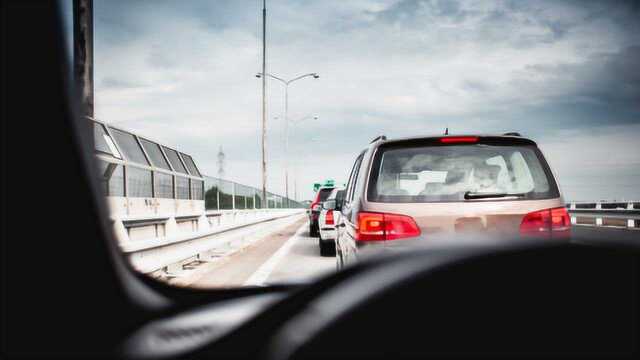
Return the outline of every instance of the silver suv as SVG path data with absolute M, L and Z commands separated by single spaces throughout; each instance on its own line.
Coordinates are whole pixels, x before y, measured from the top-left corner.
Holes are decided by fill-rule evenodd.
M 550 240 L 568 241 L 571 227 L 570 220 L 554 176 L 536 143 L 517 134 L 495 136 L 480 135 L 427 137 L 387 140 L 384 136 L 375 139 L 357 158 L 351 172 L 344 199 L 338 206 L 341 213 L 336 239 L 336 256 L 339 268 L 367 253 L 377 253 L 402 249 L 414 249 L 419 246 L 450 246 L 515 240 L 531 238 Z

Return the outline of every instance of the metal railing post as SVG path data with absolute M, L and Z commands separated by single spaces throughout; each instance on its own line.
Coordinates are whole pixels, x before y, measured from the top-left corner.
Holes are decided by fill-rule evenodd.
M 230 183 L 232 184 L 232 210 L 235 210 L 235 195 L 236 191 L 235 186 L 236 185 L 235 182 Z
M 220 184 L 218 180 L 218 183 L 216 187 L 216 191 L 217 205 L 217 209 L 219 212 L 220 208 Z

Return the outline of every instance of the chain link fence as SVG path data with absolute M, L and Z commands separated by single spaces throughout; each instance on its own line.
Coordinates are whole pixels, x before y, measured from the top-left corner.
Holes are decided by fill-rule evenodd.
M 304 208 L 305 206 L 301 203 L 267 191 L 267 202 L 263 198 L 262 190 L 256 188 L 226 180 L 205 176 L 204 179 L 205 193 L 204 197 L 206 210 L 250 209 L 273 208 Z

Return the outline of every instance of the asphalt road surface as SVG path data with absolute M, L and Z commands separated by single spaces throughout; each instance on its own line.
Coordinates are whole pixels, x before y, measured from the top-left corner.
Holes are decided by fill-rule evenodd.
M 173 283 L 177 285 L 204 288 L 234 288 L 242 286 L 267 286 L 272 284 L 295 283 L 307 283 L 336 270 L 335 257 L 321 257 L 319 253 L 318 239 L 309 235 L 307 218 L 300 216 L 296 218 L 285 219 L 249 228 L 236 235 L 230 243 L 236 243 L 237 250 L 222 254 L 220 258 L 214 261 L 197 265 L 196 270 L 181 279 L 176 279 Z M 597 227 L 574 226 L 572 230 L 573 242 L 594 245 L 640 246 L 640 230 L 633 230 Z
M 583 226 L 572 226 L 572 238 L 574 242 L 579 243 L 593 245 L 600 245 L 632 247 L 640 247 L 640 229 L 630 229 L 607 227 Z
M 259 238 L 239 251 L 216 261 L 198 266 L 197 272 L 180 281 L 180 285 L 202 288 L 220 288 L 244 286 L 266 286 L 271 284 L 290 283 L 301 283 L 310 282 L 323 275 L 335 271 L 336 267 L 335 257 L 321 257 L 319 253 L 318 239 L 309 237 L 308 230 L 308 223 L 305 217 L 286 225 L 266 236 Z

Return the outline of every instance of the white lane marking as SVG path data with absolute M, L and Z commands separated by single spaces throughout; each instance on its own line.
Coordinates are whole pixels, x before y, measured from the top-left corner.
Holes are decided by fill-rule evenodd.
M 296 231 L 294 235 L 290 238 L 264 263 L 245 281 L 244 286 L 264 286 L 264 284 L 267 279 L 281 260 L 289 251 L 296 241 L 305 230 L 307 226 L 306 222 Z

